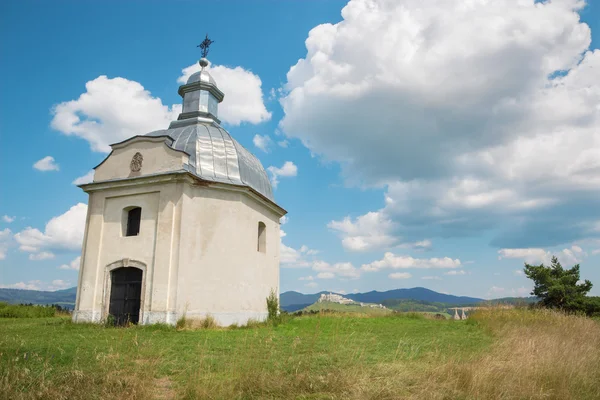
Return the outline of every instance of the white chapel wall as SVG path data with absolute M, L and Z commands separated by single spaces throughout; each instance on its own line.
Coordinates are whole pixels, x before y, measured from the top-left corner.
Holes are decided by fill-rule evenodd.
M 181 170 L 188 161 L 188 156 L 184 153 L 172 149 L 164 143 L 165 138 L 142 137 L 138 137 L 123 144 L 113 145 L 113 150 L 106 160 L 95 169 L 94 182 L 117 179 L 127 178 Z M 141 171 L 137 172 L 130 171 L 130 164 L 133 157 L 138 151 L 143 157 L 143 159 Z
M 177 311 L 179 316 L 184 315 L 191 318 L 204 316 L 210 314 L 222 325 L 228 325 L 232 323 L 245 323 L 249 319 L 265 319 L 267 315 L 266 299 L 271 289 L 279 291 L 279 217 L 272 211 L 244 193 L 201 186 L 186 189 L 183 199 L 183 211 L 181 223 L 181 233 L 182 239 L 179 257 L 180 266 L 177 293 Z M 266 252 L 259 252 L 257 248 L 258 234 L 258 224 L 261 220 L 266 224 Z

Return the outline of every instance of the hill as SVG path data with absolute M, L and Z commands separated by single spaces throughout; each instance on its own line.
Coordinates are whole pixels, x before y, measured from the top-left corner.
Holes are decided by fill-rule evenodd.
M 317 302 L 301 310 L 306 312 L 315 311 L 326 311 L 345 312 L 365 314 L 374 315 L 385 315 L 391 313 L 391 310 L 387 309 L 377 308 L 373 308 L 366 306 L 362 307 L 358 304 L 343 304 L 331 302 Z
M 58 304 L 67 308 L 74 308 L 77 288 L 73 287 L 67 289 L 55 291 L 42 291 L 32 290 L 16 289 L 0 288 L 0 302 L 5 302 L 13 304 L 18 304 L 22 303 L 27 304 Z
M 484 299 L 478 298 L 452 295 L 440 293 L 421 287 L 406 289 L 396 289 L 382 292 L 374 291 L 363 293 L 344 294 L 343 296 L 359 302 L 382 304 L 385 300 L 396 299 L 405 299 L 423 301 L 433 303 L 443 303 L 450 306 L 463 305 L 471 305 L 481 303 Z M 282 309 L 289 312 L 293 312 L 304 308 L 316 302 L 319 298 L 321 294 L 328 293 L 324 291 L 313 294 L 304 294 L 293 291 L 285 292 L 280 295 L 280 304 Z

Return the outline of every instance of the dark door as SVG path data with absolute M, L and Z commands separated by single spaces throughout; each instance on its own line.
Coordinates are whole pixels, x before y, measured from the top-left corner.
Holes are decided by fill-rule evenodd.
M 111 272 L 112 281 L 109 310 L 109 314 L 113 316 L 116 325 L 123 325 L 129 322 L 137 324 L 139 320 L 141 297 L 142 271 L 141 269 L 130 267 L 117 268 Z

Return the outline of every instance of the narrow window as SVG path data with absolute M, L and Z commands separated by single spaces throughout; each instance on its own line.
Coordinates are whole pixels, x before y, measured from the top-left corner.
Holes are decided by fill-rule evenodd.
M 264 253 L 266 252 L 266 226 L 263 222 L 259 222 L 258 225 L 258 236 L 257 247 L 257 251 Z
M 126 231 L 125 236 L 136 236 L 139 234 L 141 217 L 141 207 L 135 207 L 128 210 L 126 210 L 127 214 L 127 220 Z

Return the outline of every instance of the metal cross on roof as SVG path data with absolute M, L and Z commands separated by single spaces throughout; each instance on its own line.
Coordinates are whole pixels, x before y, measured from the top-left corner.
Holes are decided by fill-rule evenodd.
M 202 58 L 206 58 L 209 52 L 209 48 L 212 43 L 214 43 L 214 41 L 209 39 L 208 35 L 206 35 L 205 39 L 196 47 L 198 47 L 202 50 L 201 51 Z

